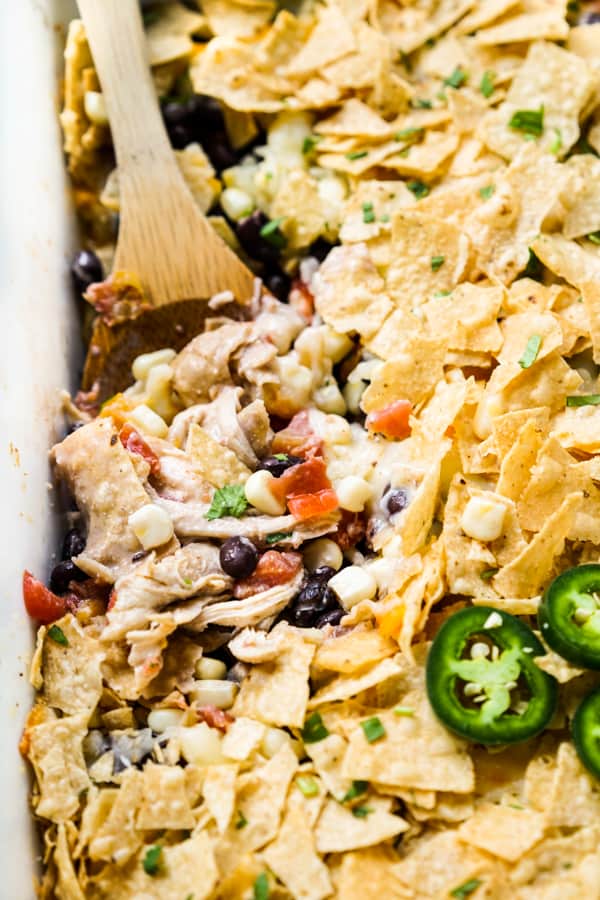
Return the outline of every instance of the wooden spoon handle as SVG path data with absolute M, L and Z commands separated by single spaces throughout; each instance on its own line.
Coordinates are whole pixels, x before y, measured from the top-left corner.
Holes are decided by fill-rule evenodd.
M 216 233 L 197 206 L 180 171 L 163 123 L 145 52 L 146 46 L 138 0 L 77 0 L 106 103 L 119 172 L 120 222 L 114 267 L 135 272 L 139 277 L 146 293 L 155 305 L 186 299 L 206 298 L 229 288 L 239 302 L 246 303 L 253 294 L 254 275 Z

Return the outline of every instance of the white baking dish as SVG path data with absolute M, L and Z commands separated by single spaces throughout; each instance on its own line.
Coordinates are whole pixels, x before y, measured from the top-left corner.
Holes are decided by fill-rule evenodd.
M 0 900 L 27 900 L 34 897 L 33 880 L 39 851 L 27 806 L 28 774 L 18 751 L 18 741 L 32 696 L 27 677 L 34 632 L 22 608 L 20 581 L 25 566 L 44 579 L 62 532 L 48 482 L 47 450 L 62 428 L 58 397 L 58 389 L 74 385 L 81 355 L 76 309 L 68 279 L 68 260 L 77 243 L 74 218 L 64 168 L 58 124 L 58 90 L 63 38 L 59 29 L 75 12 L 74 4 L 65 0 L 3 0 L 0 4 L 0 410 L 1 465 L 0 470 L 0 578 L 2 609 L 0 632 Z

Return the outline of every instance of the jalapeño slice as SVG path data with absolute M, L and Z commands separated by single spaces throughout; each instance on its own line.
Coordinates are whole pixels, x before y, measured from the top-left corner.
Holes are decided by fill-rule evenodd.
M 600 779 L 600 687 L 587 695 L 578 707 L 572 722 L 572 733 L 577 753 L 581 761 L 591 774 Z
M 557 686 L 555 680 L 536 666 L 533 657 L 544 654 L 544 648 L 529 627 L 516 617 L 491 607 L 473 606 L 459 611 L 444 622 L 434 640 L 429 653 L 426 670 L 426 684 L 430 704 L 441 722 L 458 735 L 474 742 L 491 745 L 509 744 L 528 739 L 543 730 L 554 714 L 557 700 Z
M 542 636 L 549 646 L 565 659 L 579 666 L 600 670 L 600 565 L 588 564 L 567 570 L 553 580 L 545 592 L 538 610 L 538 620 Z

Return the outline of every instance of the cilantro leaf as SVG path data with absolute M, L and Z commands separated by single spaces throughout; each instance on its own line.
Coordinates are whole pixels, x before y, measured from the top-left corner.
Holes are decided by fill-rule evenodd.
M 445 257 L 443 255 L 431 256 L 431 271 L 436 272 L 441 268 L 445 261 Z
M 523 132 L 525 134 L 537 137 L 541 136 L 543 132 L 544 122 L 544 108 L 542 104 L 538 110 L 518 110 L 514 112 L 508 124 L 510 128 Z
M 238 818 L 235 823 L 235 829 L 239 830 L 246 826 L 249 823 L 244 814 L 241 810 L 238 810 Z
M 316 711 L 306 720 L 301 732 L 304 743 L 315 743 L 322 740 L 328 736 L 329 732 L 323 722 L 321 715 Z
M 418 179 L 414 179 L 406 182 L 406 186 L 414 195 L 417 199 L 421 199 L 425 197 L 429 194 L 430 190 L 429 186 L 423 182 Z
M 312 134 L 305 137 L 302 146 L 302 151 L 303 155 L 308 155 L 312 153 L 317 145 L 322 139 L 322 136 Z
M 482 199 L 486 200 L 491 198 L 495 191 L 495 185 L 489 184 L 479 189 L 479 194 Z
M 571 395 L 566 397 L 566 407 L 580 407 L 588 405 L 600 405 L 600 394 L 589 394 L 587 395 Z
M 268 545 L 275 544 L 288 538 L 291 536 L 291 532 L 285 533 L 281 532 L 277 532 L 267 536 L 266 539 L 266 544 Z
M 482 883 L 481 879 L 474 878 L 467 881 L 450 891 L 450 896 L 457 898 L 460 900 L 466 900 Z
M 366 792 L 369 784 L 368 781 L 358 780 L 353 780 L 351 786 L 343 797 L 341 802 L 344 803 L 357 798 Z
M 216 490 L 212 500 L 211 506 L 206 514 L 206 518 L 211 520 L 227 516 L 241 517 L 244 513 L 249 505 L 242 485 L 227 485 Z
M 496 75 L 496 73 L 491 70 L 486 70 L 483 74 L 479 89 L 481 94 L 487 99 L 493 94 L 495 87 L 494 83 Z
M 364 150 L 365 151 L 351 151 L 346 153 L 345 156 L 350 161 L 361 159 L 368 155 L 368 151 Z
M 518 361 L 521 368 L 526 369 L 530 367 L 536 360 L 542 344 L 542 336 L 535 334 L 529 337 L 526 346 L 525 350 L 522 356 Z
M 162 854 L 162 846 L 158 845 L 152 845 L 147 851 L 143 859 L 143 868 L 146 873 L 151 876 L 155 876 L 158 872 L 160 867 Z
M 268 877 L 266 872 L 262 872 L 256 877 L 253 887 L 253 900 L 268 900 L 270 891 Z
M 588 234 L 587 235 L 587 239 L 591 242 L 596 245 L 600 245 L 600 231 L 595 231 L 597 232 L 592 232 Z
M 468 73 L 463 70 L 461 66 L 457 66 L 450 75 L 444 79 L 443 84 L 458 90 L 468 79 Z
M 358 818 L 366 818 L 373 810 L 372 808 L 365 806 L 356 806 L 351 809 L 352 815 Z
M 68 639 L 61 628 L 53 623 L 48 630 L 48 636 L 54 641 L 58 644 L 64 646 L 69 646 L 69 643 Z

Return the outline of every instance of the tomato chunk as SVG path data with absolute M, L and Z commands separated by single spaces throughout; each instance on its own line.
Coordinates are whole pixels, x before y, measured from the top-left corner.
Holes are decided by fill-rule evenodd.
M 121 429 L 119 434 L 121 442 L 128 451 L 140 455 L 150 466 L 151 473 L 157 476 L 160 472 L 160 462 L 159 458 L 153 451 L 133 426 L 126 422 Z
M 290 467 L 273 483 L 271 488 L 272 492 L 278 499 L 283 500 L 294 496 L 314 493 L 331 488 L 331 483 L 327 475 L 326 465 L 322 459 L 312 458 L 305 462 Z
M 298 456 L 308 457 L 323 457 L 323 442 L 314 432 L 310 424 L 308 410 L 303 410 L 293 417 L 286 428 L 276 433 L 272 445 L 272 453 L 285 453 Z
M 50 624 L 65 615 L 68 610 L 66 598 L 58 596 L 48 589 L 45 585 L 26 570 L 23 575 L 23 597 L 26 610 L 30 617 L 42 624 Z
M 288 506 L 289 510 L 296 519 L 303 520 L 326 514 L 335 510 L 338 506 L 338 499 L 335 492 L 331 487 L 323 490 L 308 494 L 298 494 L 288 500 Z
M 273 550 L 269 550 L 262 555 L 253 574 L 247 578 L 238 580 L 234 587 L 233 593 L 236 598 L 243 599 L 275 586 L 283 584 L 293 579 L 302 567 L 302 555 L 295 552 L 280 552 Z
M 397 400 L 377 411 L 370 413 L 366 419 L 366 427 L 370 432 L 379 434 L 392 439 L 403 439 L 409 436 L 411 432 L 409 421 L 412 405 L 408 400 Z

